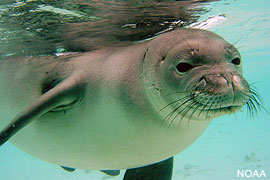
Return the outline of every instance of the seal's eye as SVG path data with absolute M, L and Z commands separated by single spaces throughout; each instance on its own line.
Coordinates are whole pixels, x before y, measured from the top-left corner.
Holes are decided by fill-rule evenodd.
M 182 74 L 187 72 L 194 67 L 190 64 L 188 63 L 179 63 L 176 68 L 179 73 Z
M 231 62 L 236 65 L 240 65 L 240 61 L 241 63 L 240 58 L 236 58 L 231 61 Z

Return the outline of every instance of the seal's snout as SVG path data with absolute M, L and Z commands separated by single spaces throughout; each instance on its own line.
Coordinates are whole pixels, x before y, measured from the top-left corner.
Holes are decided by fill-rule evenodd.
M 242 106 L 246 104 L 251 95 L 249 86 L 245 79 L 243 79 L 240 75 L 236 74 L 228 73 L 221 73 L 219 74 L 211 74 L 205 75 L 200 78 L 199 82 L 195 88 L 194 92 L 193 97 L 196 102 L 208 107 L 212 109 L 217 109 L 221 108 L 228 107 Z
M 199 89 L 201 90 L 209 92 L 207 93 L 216 94 L 221 94 L 228 93 L 226 92 L 230 89 L 231 85 L 230 79 L 225 77 L 224 75 L 220 74 L 211 74 L 207 75 L 203 76 L 204 77 L 200 79 L 201 81 L 199 84 L 201 84 L 202 81 L 206 86 L 202 88 L 204 89 Z M 198 90 L 198 87 L 197 88 Z
M 230 79 L 221 74 L 210 74 L 208 75 L 204 75 L 204 76 L 200 78 L 199 82 L 196 87 L 194 91 L 198 94 L 205 93 L 213 95 L 227 94 L 231 92 L 229 91 L 232 91 L 232 84 Z
M 247 81 L 241 76 L 237 74 L 232 76 L 232 84 L 234 95 L 234 104 L 237 105 L 242 105 L 246 103 L 250 98 L 252 94 L 250 87 Z

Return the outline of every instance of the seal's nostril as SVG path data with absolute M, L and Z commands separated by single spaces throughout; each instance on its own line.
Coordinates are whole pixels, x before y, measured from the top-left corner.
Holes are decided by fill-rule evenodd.
M 231 85 L 231 81 L 230 80 L 231 78 L 230 77 L 225 75 L 226 74 L 220 74 L 220 76 L 224 78 L 226 81 L 227 86 L 230 87 Z
M 207 84 L 204 78 L 202 78 L 204 77 L 200 78 L 200 80 L 198 84 L 196 85 L 195 90 L 196 91 L 200 91 L 204 90 Z
M 199 80 L 199 82 L 203 80 L 205 77 L 206 76 L 202 76 Z

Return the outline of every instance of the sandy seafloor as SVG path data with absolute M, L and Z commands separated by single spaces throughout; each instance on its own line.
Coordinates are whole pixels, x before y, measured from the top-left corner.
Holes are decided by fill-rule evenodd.
M 246 110 L 237 114 L 220 118 L 214 120 L 209 127 L 198 140 L 184 151 L 175 157 L 173 180 L 221 180 L 256 179 L 270 179 L 270 116 L 264 111 L 259 112 L 259 114 L 252 119 L 248 118 Z M 242 55 L 244 77 L 254 85 L 263 98 L 265 108 L 270 111 L 270 73 L 270 1 L 268 0 L 228 0 L 214 3 L 206 7 L 212 10 L 203 16 L 201 20 L 213 15 L 226 14 L 227 20 L 209 29 L 219 34 L 239 48 Z M 0 180 L 98 180 L 102 179 L 121 180 L 125 171 L 121 171 L 121 175 L 116 177 L 109 177 L 98 171 L 84 170 L 78 170 L 73 173 L 69 173 L 62 170 L 59 166 L 42 161 L 22 152 L 7 142 L 0 150 Z M 248 178 L 237 177 L 237 170 L 248 170 L 261 172 L 263 170 L 267 176 Z

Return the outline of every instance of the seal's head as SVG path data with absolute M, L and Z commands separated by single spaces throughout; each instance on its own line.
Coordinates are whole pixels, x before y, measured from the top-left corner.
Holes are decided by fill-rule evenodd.
M 172 123 L 175 119 L 199 120 L 209 120 L 227 114 L 233 113 L 240 110 L 249 100 L 252 94 L 249 86 L 246 80 L 242 77 L 241 58 L 240 54 L 236 48 L 214 33 L 208 31 L 195 29 L 188 29 L 175 31 L 159 37 L 152 41 L 145 55 L 144 66 L 152 66 L 151 71 L 145 72 L 145 80 L 148 84 L 149 94 L 153 100 L 156 107 L 167 122 Z M 157 39 L 160 43 L 154 43 Z

